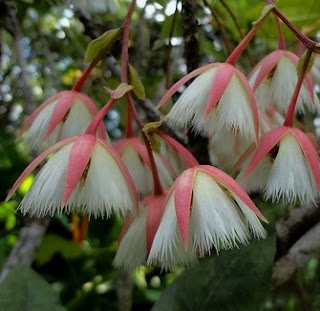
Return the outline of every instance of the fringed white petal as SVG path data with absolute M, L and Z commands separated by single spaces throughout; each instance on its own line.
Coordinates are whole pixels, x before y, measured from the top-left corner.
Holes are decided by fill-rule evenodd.
M 51 118 L 54 109 L 58 101 L 58 99 L 50 103 L 44 108 L 41 111 L 35 119 L 28 130 L 28 131 L 25 137 L 25 141 L 29 144 L 31 148 L 35 150 L 39 149 L 42 144 L 42 142 L 48 128 L 50 118 Z
M 193 252 L 192 243 L 189 239 L 188 251 L 185 251 L 180 231 L 179 231 L 175 209 L 174 200 L 174 190 L 168 201 L 157 232 L 154 239 L 148 259 L 147 264 L 152 265 L 160 265 L 162 269 L 169 270 L 175 266 L 180 265 L 189 266 L 197 262 L 197 256 L 195 250 Z
M 278 153 L 276 157 L 269 175 L 265 190 L 265 194 L 266 198 L 272 198 L 273 201 L 278 201 L 282 195 L 287 202 L 294 203 L 298 197 L 302 201 L 309 202 L 313 201 L 314 203 L 317 196 L 317 190 L 313 175 L 312 174 L 306 159 L 296 138 L 290 133 L 288 133 L 281 139 Z
M 222 130 L 215 131 L 210 140 L 209 139 L 208 150 L 211 164 L 214 166 L 219 166 L 230 170 L 242 154 L 249 146 L 253 141 L 248 140 L 240 136 L 236 137 L 235 133 L 230 130 L 226 130 L 222 129 Z
M 198 76 L 187 88 L 182 94 L 169 113 L 165 118 L 166 121 L 174 127 L 183 128 L 189 127 L 190 125 L 194 123 L 194 119 L 197 120 L 202 118 L 206 107 L 209 96 L 212 86 L 213 81 L 218 67 L 214 67 L 206 71 Z
M 72 148 L 72 144 L 68 144 L 68 145 L 59 150 L 54 156 L 53 155 L 40 171 L 36 177 L 27 193 L 20 204 L 19 208 L 23 214 L 28 213 L 32 216 L 35 215 L 41 217 L 48 214 L 52 216 L 57 211 L 61 211 L 62 195 L 63 197 L 66 174 L 69 156 Z
M 234 194 L 233 195 L 233 196 L 238 205 L 238 206 L 243 214 L 243 220 L 249 228 L 255 238 L 261 239 L 266 238 L 267 234 L 266 230 L 265 230 L 256 214 L 238 197 Z
M 171 171 L 170 168 L 156 152 L 153 153 L 156 165 L 159 173 L 159 177 L 162 187 L 166 188 L 164 189 L 169 189 L 170 187 L 173 183 L 175 178 L 174 176 L 174 172 Z
M 128 169 L 130 174 L 131 175 L 135 185 L 138 192 L 141 196 L 145 196 L 151 193 L 153 189 L 152 175 L 150 169 L 143 161 L 140 157 L 136 150 L 131 146 L 133 145 L 128 144 L 121 154 L 121 157 Z
M 222 248 L 227 249 L 237 246 L 237 242 L 248 244 L 249 232 L 239 213 L 237 208 L 232 200 L 221 188 L 212 177 L 205 173 L 198 171 L 195 178 L 193 193 L 193 204 L 190 219 L 191 236 L 193 241 L 194 249 L 197 249 L 201 256 L 209 253 L 213 247 L 218 251 Z
M 218 128 L 223 128 L 232 130 L 237 133 L 238 129 L 241 136 L 253 141 L 255 138 L 255 131 L 253 115 L 249 97 L 247 91 L 236 73 L 234 73 L 227 87 L 216 108 L 208 115 L 203 123 L 203 128 L 208 134 L 213 133 Z
M 68 201 L 66 205 L 72 207 L 76 206 L 80 208 L 84 211 L 95 216 L 105 216 L 109 217 L 111 213 L 126 215 L 133 212 L 135 204 L 134 199 L 125 176 L 121 170 L 118 164 L 108 151 L 98 142 L 97 142 L 93 149 L 88 170 L 87 175 L 84 181 L 80 180 L 78 185 Z
M 89 125 L 93 119 L 93 117 L 91 113 L 84 102 L 81 98 L 77 97 L 72 104 L 69 111 L 61 132 L 61 139 L 63 139 L 75 135 L 84 134 L 86 131 Z
M 186 168 L 187 170 L 187 166 L 184 160 L 181 155 L 177 152 L 169 145 L 163 141 L 161 141 L 160 148 L 160 153 L 164 155 L 168 160 L 171 164 L 176 173 L 182 173 Z
M 264 190 L 268 180 L 268 176 L 269 176 L 272 165 L 272 161 L 267 157 L 263 159 L 248 176 L 244 179 L 243 178 L 245 172 L 247 168 L 247 166 L 251 160 L 252 156 L 250 156 L 246 162 L 242 165 L 242 168 L 239 174 L 236 179 L 236 180 L 247 193 L 251 193 Z
M 146 240 L 146 233 L 147 211 L 146 207 L 140 206 L 139 215 L 136 215 L 122 239 L 119 246 L 115 257 L 113 263 L 115 267 L 122 268 L 128 271 L 132 271 L 139 266 L 145 264 L 146 260 L 147 251 Z

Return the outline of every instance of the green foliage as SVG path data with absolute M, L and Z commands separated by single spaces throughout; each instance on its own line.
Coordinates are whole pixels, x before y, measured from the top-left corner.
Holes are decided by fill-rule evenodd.
M 65 239 L 60 236 L 53 234 L 49 234 L 44 237 L 36 255 L 36 261 L 41 265 L 45 264 L 50 261 L 53 255 L 57 253 L 61 254 L 64 258 L 69 259 L 78 257 L 83 254 L 84 250 L 84 246 L 79 243 L 69 240 Z
M 26 266 L 18 266 L 9 273 L 1 287 L 0 292 L 0 310 L 13 311 L 19 311 L 23 310 L 28 311 L 61 311 L 65 310 L 59 303 L 59 295 L 55 293 L 49 284 L 41 277 L 31 269 Z
M 144 100 L 146 96 L 144 87 L 136 70 L 133 66 L 129 64 L 129 78 L 130 82 L 133 87 L 133 90 L 136 95 L 139 99 Z
M 114 43 L 121 37 L 122 33 L 122 29 L 120 28 L 115 28 L 117 29 L 112 29 L 107 31 L 99 37 L 91 41 L 88 46 L 85 57 L 85 63 L 89 63 L 93 61 L 100 53 L 111 48 Z
M 264 241 L 251 241 L 250 245 L 239 249 L 224 251 L 218 256 L 216 255 L 202 260 L 198 266 L 186 271 L 173 282 L 171 286 L 167 288 L 152 309 L 154 311 L 205 310 L 244 310 L 248 311 L 261 310 L 264 304 L 264 300 L 269 290 L 272 267 L 275 250 L 275 237 L 271 236 Z

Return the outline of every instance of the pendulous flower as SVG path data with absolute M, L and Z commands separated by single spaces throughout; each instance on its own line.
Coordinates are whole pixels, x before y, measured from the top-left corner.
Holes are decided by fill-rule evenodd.
M 169 269 L 175 265 L 189 265 L 196 261 L 197 254 L 203 256 L 214 248 L 218 251 L 223 248 L 227 249 L 237 246 L 237 242 L 247 244 L 251 231 L 256 238 L 264 238 L 266 233 L 258 218 L 266 220 L 242 188 L 229 176 L 223 172 L 211 166 L 201 165 L 187 170 L 180 175 L 169 191 L 166 199 L 164 212 L 157 232 L 154 238 L 147 264 L 158 264 L 165 269 Z M 174 252 L 179 252 L 179 256 L 173 256 Z
M 76 208 L 82 211 L 95 216 L 109 216 L 111 212 L 125 215 L 129 213 L 133 213 L 138 207 L 138 197 L 131 177 L 127 169 L 119 156 L 113 148 L 107 141 L 90 134 L 84 134 L 67 138 L 51 147 L 40 155 L 28 166 L 15 183 L 10 191 L 7 199 L 9 199 L 17 189 L 23 180 L 34 170 L 36 166 L 50 154 L 56 152 L 48 161 L 36 176 L 34 181 L 28 192 L 19 205 L 19 209 L 24 213 L 30 213 L 31 215 L 42 216 L 48 214 L 52 215 L 57 211 L 64 209 L 67 213 Z
M 75 91 L 62 91 L 47 100 L 35 110 L 27 120 L 21 130 L 19 136 L 21 136 L 27 129 L 28 131 L 25 137 L 26 142 L 30 144 L 31 148 L 35 149 L 39 149 L 41 145 L 50 146 L 65 138 L 84 133 L 98 111 L 97 107 L 89 97 L 83 93 Z M 101 138 L 106 139 L 106 132 L 102 123 L 99 126 L 98 134 Z

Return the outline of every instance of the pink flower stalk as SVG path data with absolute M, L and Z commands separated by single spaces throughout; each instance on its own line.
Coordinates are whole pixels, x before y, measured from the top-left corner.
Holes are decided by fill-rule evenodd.
M 8 195 L 7 200 L 11 197 L 18 188 L 24 179 L 34 170 L 36 166 L 50 154 L 56 152 L 44 166 L 37 175 L 31 187 L 19 206 L 22 213 L 29 213 L 32 215 L 43 216 L 47 214 L 53 215 L 57 211 L 64 210 L 68 213 L 75 208 L 87 213 L 96 216 L 109 216 L 112 211 L 118 214 L 126 214 L 134 212 L 138 207 L 138 197 L 132 180 L 127 169 L 119 156 L 108 142 L 91 134 L 84 134 L 67 138 L 51 147 L 40 155 L 27 167 L 14 184 Z
M 38 149 L 43 143 L 48 146 L 50 146 L 65 138 L 84 133 L 98 111 L 98 110 L 92 100 L 86 94 L 71 90 L 73 91 L 63 91 L 51 97 L 38 107 L 27 120 L 21 130 L 19 136 L 21 136 L 28 128 L 28 132 L 25 139 L 33 149 Z M 98 133 L 101 138 L 106 139 L 106 132 L 102 122 L 101 122 Z
M 298 199 L 304 202 L 315 202 L 320 190 L 320 174 L 319 157 L 315 148 L 306 134 L 299 130 L 294 128 L 281 126 L 264 135 L 257 149 L 248 164 L 240 173 L 237 179 L 246 191 L 262 191 L 267 199 L 271 198 L 274 201 L 278 201 L 282 196 L 286 202 L 294 203 Z
M 253 90 L 259 109 L 266 111 L 271 104 L 281 113 L 285 113 L 288 109 L 291 98 L 298 80 L 297 69 L 299 61 L 299 57 L 291 52 L 282 50 L 276 50 L 265 57 L 256 65 L 249 77 L 249 82 Z M 318 109 L 319 105 L 318 99 L 314 92 L 311 78 L 308 74 L 304 80 L 297 102 L 297 110 L 304 113 L 305 109 L 315 112 Z
M 142 144 L 138 138 L 126 138 L 118 141 L 114 147 L 118 153 L 121 157 L 134 181 L 137 190 L 140 195 L 143 196 L 150 194 L 153 190 L 153 183 L 150 160 L 149 159 L 147 150 L 145 145 Z M 153 151 L 153 154 L 159 174 L 160 181 L 163 188 L 167 189 L 171 186 L 174 181 L 176 177 L 176 173 L 174 169 L 171 164 L 166 157 Z
M 175 265 L 187 265 L 193 263 L 197 254 L 203 256 L 214 248 L 218 251 L 222 248 L 227 249 L 237 246 L 237 242 L 247 244 L 251 231 L 256 238 L 264 238 L 266 233 L 258 219 L 266 220 L 245 192 L 230 176 L 214 167 L 206 165 L 201 165 L 187 170 L 180 175 L 169 191 L 166 199 L 164 213 L 154 239 L 148 259 L 148 264 L 160 264 L 161 268 L 169 269 Z M 181 256 L 172 256 L 177 251 Z
M 225 63 L 214 63 L 202 67 L 193 71 L 173 85 L 161 100 L 157 108 L 159 108 L 184 84 L 192 78 L 198 76 L 183 93 L 165 118 L 172 126 L 185 128 L 191 126 L 201 133 L 206 135 L 214 133 L 218 129 L 230 129 L 252 141 L 258 140 L 259 125 L 257 108 L 252 91 L 246 79 L 242 73 L 232 65 Z
M 139 214 L 130 216 L 127 219 L 121 231 L 119 238 L 118 249 L 114 261 L 114 266 L 131 271 L 141 265 L 146 263 L 146 260 L 151 248 L 152 243 L 160 222 L 163 213 L 164 205 L 165 195 L 158 196 L 150 195 L 143 200 L 139 209 Z

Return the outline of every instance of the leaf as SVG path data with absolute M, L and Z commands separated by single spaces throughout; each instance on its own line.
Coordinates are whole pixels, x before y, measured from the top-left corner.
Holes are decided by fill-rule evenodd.
M 21 265 L 16 267 L 8 274 L 1 287 L 0 294 L 0 310 L 13 311 L 44 311 L 42 310 L 51 311 L 61 311 L 65 310 L 59 303 L 59 296 L 46 281 L 30 268 L 26 266 Z
M 130 82 L 133 87 L 133 90 L 136 95 L 139 99 L 144 100 L 145 98 L 145 90 L 140 78 L 137 72 L 133 66 L 129 64 L 129 76 Z
M 132 86 L 125 83 L 120 83 L 117 88 L 114 90 L 109 89 L 105 87 L 105 88 L 110 94 L 112 99 L 118 99 L 120 98 L 128 92 L 134 88 Z
M 223 311 L 244 310 L 249 311 L 259 310 L 269 289 L 274 255 L 275 251 L 275 237 L 271 235 L 268 239 L 261 241 L 252 241 L 249 246 L 245 246 L 241 245 L 239 249 L 225 251 L 220 254 L 202 260 L 198 266 L 186 271 L 171 284 L 163 293 L 152 309 L 154 311 L 203 310 L 225 310 Z
M 115 28 L 117 29 L 112 29 L 107 31 L 99 37 L 90 42 L 87 48 L 85 58 L 85 63 L 88 63 L 93 61 L 99 54 L 100 53 L 107 50 L 111 48 L 115 41 L 116 41 L 121 37 L 122 33 L 122 28 Z
M 65 258 L 75 258 L 80 256 L 84 252 L 82 245 L 73 241 L 65 239 L 57 235 L 53 234 L 47 234 L 44 238 L 36 254 L 36 261 L 41 265 L 45 264 L 50 261 L 55 253 L 59 253 Z

